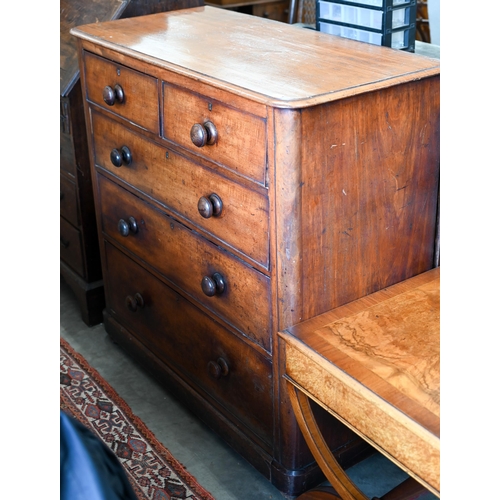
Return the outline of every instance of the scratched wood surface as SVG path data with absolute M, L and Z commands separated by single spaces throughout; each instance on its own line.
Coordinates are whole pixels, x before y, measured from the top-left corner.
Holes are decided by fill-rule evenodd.
M 115 23 L 97 23 L 72 30 L 75 35 L 164 68 L 196 73 L 201 81 L 241 93 L 244 88 L 247 96 L 270 104 L 300 107 L 305 103 L 310 105 L 429 76 L 439 74 L 439 61 L 405 52 L 363 43 L 310 30 L 301 29 L 290 25 L 213 7 L 206 6 L 188 10 L 179 10 L 148 17 L 138 22 L 134 18 L 122 19 Z
M 439 493 L 440 377 L 439 312 L 440 308 L 439 267 L 303 323 L 280 334 L 286 345 L 286 374 L 312 397 L 357 431 L 385 454 L 435 493 Z

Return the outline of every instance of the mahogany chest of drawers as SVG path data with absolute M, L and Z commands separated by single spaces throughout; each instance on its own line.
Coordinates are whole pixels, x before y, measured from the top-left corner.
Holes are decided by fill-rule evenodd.
M 283 352 L 276 333 L 321 313 L 433 268 L 439 176 L 439 61 L 340 38 L 210 6 L 83 26 L 72 30 L 78 42 L 106 298 L 105 321 L 107 332 L 284 493 L 296 496 L 322 478 L 297 426 L 283 382 Z M 341 464 L 355 462 L 365 446 L 349 429 L 319 414 L 320 425 L 329 427 L 325 435 Z

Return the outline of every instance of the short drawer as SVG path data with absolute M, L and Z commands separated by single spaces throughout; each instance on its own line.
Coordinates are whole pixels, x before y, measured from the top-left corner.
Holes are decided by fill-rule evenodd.
M 77 197 L 77 193 L 75 184 L 65 177 L 61 175 L 60 178 L 60 215 L 70 222 L 75 226 L 79 226 L 78 208 Z
M 156 134 L 159 134 L 159 110 L 158 87 L 157 79 L 85 51 L 84 61 L 87 95 L 88 100 L 130 121 L 139 126 Z M 103 97 L 106 93 L 106 101 Z
M 264 441 L 272 444 L 272 369 L 271 362 L 224 328 L 106 241 L 106 298 L 108 311 L 140 340 L 148 349 L 203 391 L 207 393 Z
M 163 137 L 232 169 L 240 174 L 265 185 L 266 167 L 266 120 L 242 111 L 208 97 L 191 92 L 163 82 Z M 213 144 L 210 143 L 215 134 L 207 133 L 207 138 L 203 141 L 204 133 L 208 130 L 216 130 L 216 137 Z M 198 146 L 193 143 L 192 136 L 194 136 Z
M 269 213 L 267 196 L 256 192 L 233 182 L 224 177 L 150 141 L 131 131 L 100 113 L 94 111 L 91 116 L 94 133 L 95 160 L 98 165 L 108 170 L 129 184 L 168 207 L 197 226 L 214 235 L 217 239 L 226 243 L 268 270 L 269 263 Z M 119 155 L 124 147 L 129 148 L 131 163 L 125 163 Z M 119 161 L 112 159 L 113 154 L 118 154 Z
M 81 234 L 79 230 L 75 228 L 68 222 L 64 218 L 60 217 L 60 258 L 77 272 L 80 276 L 84 277 L 84 270 L 82 248 Z
M 188 228 L 117 185 L 103 176 L 98 175 L 99 195 L 102 212 L 102 226 L 104 233 L 132 252 L 139 258 L 155 268 L 168 280 L 183 290 L 197 301 L 236 328 L 246 336 L 270 351 L 270 282 L 269 278 L 226 251 L 209 242 L 198 233 Z

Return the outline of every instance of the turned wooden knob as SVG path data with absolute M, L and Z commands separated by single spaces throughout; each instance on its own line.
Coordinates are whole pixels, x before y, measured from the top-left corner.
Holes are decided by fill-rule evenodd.
M 220 273 L 215 273 L 211 276 L 204 276 L 202 280 L 201 286 L 203 291 L 205 295 L 211 297 L 215 295 L 219 295 L 223 293 L 225 289 L 225 285 L 223 277 Z
M 124 164 L 129 166 L 132 162 L 132 155 L 130 149 L 126 146 L 121 147 L 123 148 L 117 149 L 113 149 L 110 154 L 110 159 L 112 163 L 115 167 L 120 167 Z
M 208 369 L 209 373 L 213 378 L 218 379 L 223 376 L 227 376 L 229 372 L 229 367 L 226 361 L 222 358 L 218 358 L 217 361 L 210 361 L 208 364 Z
M 133 296 L 129 294 L 126 298 L 126 306 L 129 310 L 133 312 L 137 311 L 138 308 L 142 308 L 144 305 L 144 300 L 141 294 L 136 292 Z
M 114 87 L 106 86 L 103 90 L 103 96 L 104 102 L 110 106 L 112 106 L 117 102 L 121 104 L 125 101 L 125 97 L 123 89 L 120 85 L 116 84 Z
M 213 193 L 207 197 L 201 197 L 198 202 L 198 210 L 201 216 L 207 219 L 213 216 L 217 216 L 221 214 L 223 205 L 221 198 L 217 194 Z
M 137 222 L 134 217 L 129 217 L 128 220 L 120 219 L 118 223 L 118 230 L 121 235 L 125 237 L 129 235 L 130 233 L 135 234 L 138 232 L 138 226 Z
M 216 143 L 218 135 L 217 130 L 215 126 L 212 122 L 208 121 L 203 124 L 196 123 L 192 126 L 190 134 L 191 140 L 195 146 L 200 147 L 200 148 L 206 145 L 212 145 Z

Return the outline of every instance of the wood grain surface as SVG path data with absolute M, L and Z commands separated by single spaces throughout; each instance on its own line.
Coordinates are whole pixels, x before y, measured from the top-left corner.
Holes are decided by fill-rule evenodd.
M 439 493 L 440 419 L 440 356 L 439 333 L 440 288 L 439 267 L 423 274 L 327 313 L 279 334 L 286 344 L 286 374 L 296 386 L 356 431 L 387 456 L 435 493 Z
M 439 74 L 439 61 L 414 54 L 355 41 L 260 18 L 209 6 L 187 9 L 142 18 L 141 23 L 133 18 L 110 23 L 98 23 L 73 29 L 72 33 L 83 39 L 168 69 L 189 74 L 195 72 L 200 80 L 276 106 L 299 107 L 315 104 L 430 76 Z
M 145 262 L 155 267 L 173 285 L 181 288 L 209 310 L 213 311 L 240 330 L 243 334 L 270 351 L 271 347 L 269 300 L 269 278 L 236 258 L 231 253 L 221 250 L 194 231 L 189 230 L 185 226 L 124 190 L 103 176 L 99 176 L 99 201 L 103 209 L 101 225 L 104 233 L 128 249 Z M 205 275 L 210 277 L 216 272 L 222 275 L 226 285 L 223 294 L 208 297 L 202 292 L 201 282 Z M 125 237 L 119 233 L 117 225 L 119 220 L 131 216 L 135 218 L 139 226 L 138 232 Z M 253 314 L 248 314 L 249 307 Z

